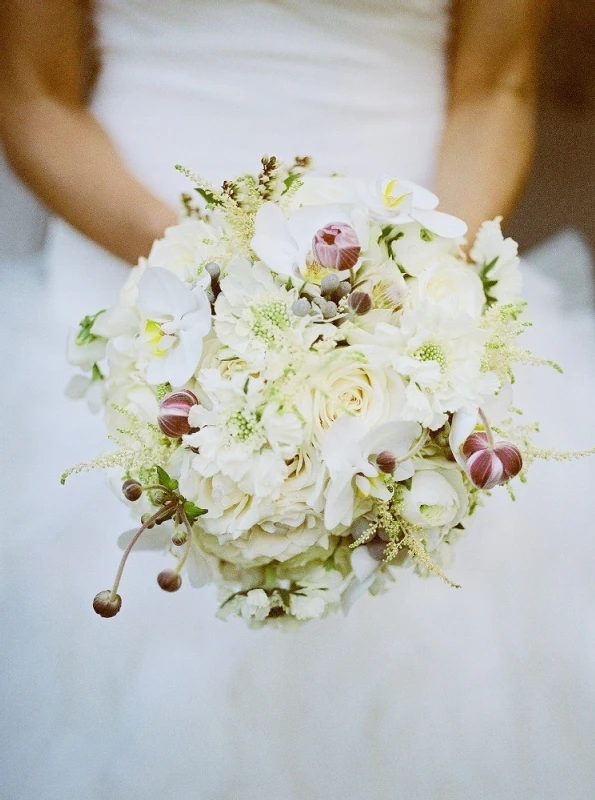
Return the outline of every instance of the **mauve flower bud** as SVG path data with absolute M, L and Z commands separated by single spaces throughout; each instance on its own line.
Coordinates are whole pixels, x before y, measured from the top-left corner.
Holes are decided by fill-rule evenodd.
M 345 223 L 330 223 L 317 231 L 312 240 L 312 253 L 315 261 L 326 269 L 341 270 L 351 269 L 357 263 L 361 250 L 357 235 L 352 227 Z
M 489 490 L 499 484 L 504 483 L 514 477 L 521 471 L 523 463 L 521 454 L 517 446 L 507 441 L 496 442 L 491 449 L 487 434 L 482 432 L 474 432 L 467 439 L 462 448 L 462 452 L 467 458 L 467 472 L 472 482 L 479 488 Z
M 335 273 L 329 273 L 323 277 L 320 284 L 320 288 L 321 294 L 327 296 L 332 294 L 340 285 L 340 281 L 339 276 Z
M 180 588 L 182 581 L 181 576 L 175 570 L 167 569 L 169 570 L 164 570 L 158 574 L 157 581 L 161 589 L 168 592 L 175 592 Z
M 196 397 L 190 390 L 184 389 L 169 394 L 160 403 L 157 420 L 160 430 L 166 435 L 173 438 L 179 438 L 184 435 L 189 433 L 191 429 L 188 420 L 190 409 L 199 402 Z
M 139 499 L 142 495 L 142 489 L 141 485 L 138 481 L 131 479 L 127 479 L 122 486 L 122 492 L 126 499 L 133 502 Z
M 146 512 L 148 513 L 146 513 L 142 515 L 140 520 L 143 525 L 149 520 L 152 515 L 153 514 Z M 147 529 L 151 529 L 155 526 L 155 522 L 151 522 L 147 527 Z
M 210 288 L 206 288 L 204 291 L 208 301 L 212 304 L 214 303 L 216 299 L 214 291 Z
M 350 294 L 348 300 L 349 308 L 356 314 L 363 315 L 369 312 L 372 307 L 372 299 L 368 293 L 356 291 Z
M 295 301 L 292 305 L 292 311 L 295 316 L 302 317 L 306 316 L 310 313 L 311 309 L 311 304 L 304 296 Z
M 393 473 L 397 465 L 397 460 L 395 455 L 389 451 L 383 451 L 377 456 L 376 463 L 381 472 L 388 474 Z
M 115 616 L 120 610 L 122 603 L 120 595 L 116 594 L 114 598 L 112 599 L 110 590 L 104 590 L 96 595 L 93 602 L 93 608 L 97 614 L 105 618 L 109 618 Z

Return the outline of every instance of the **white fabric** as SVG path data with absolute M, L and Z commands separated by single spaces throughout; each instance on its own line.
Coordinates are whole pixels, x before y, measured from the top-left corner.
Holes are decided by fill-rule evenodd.
M 591 743 L 595 706 L 595 554 L 592 517 L 593 464 L 538 465 L 514 505 L 498 490 L 458 549 L 453 575 L 464 587 L 459 591 L 403 573 L 393 591 L 382 598 L 363 598 L 348 616 L 310 624 L 297 634 L 247 631 L 240 622 L 214 621 L 214 597 L 185 587 L 171 597 L 159 591 L 153 578 L 166 562 L 154 554 L 134 554 L 122 580 L 123 609 L 116 619 L 100 620 L 90 608 L 94 593 L 110 584 L 119 556 L 115 540 L 130 520 L 96 475 L 74 477 L 64 489 L 57 484 L 62 469 L 102 449 L 101 422 L 61 395 L 70 371 L 63 361 L 64 323 L 111 301 L 126 269 L 62 225 L 56 224 L 50 258 L 55 322 L 48 313 L 45 287 L 17 271 L 3 275 L 1 333 L 9 354 L 2 362 L 4 534 L 1 547 L 0 636 L 8 651 L 3 676 L 3 777 L 5 797 L 20 800 L 162 800 L 257 800 L 470 799 L 591 797 L 595 774 Z M 321 168 L 361 173 L 392 169 L 422 183 L 430 183 L 442 116 L 446 12 L 441 3 L 283 1 L 267 3 L 111 0 L 99 12 L 105 66 L 94 107 L 134 171 L 171 202 L 186 185 L 170 168 L 178 160 L 216 179 L 253 166 L 263 151 L 283 156 L 312 153 Z M 534 346 L 567 366 L 565 379 L 545 371 L 528 373 L 519 397 L 542 422 L 547 443 L 575 447 L 594 441 L 595 351 L 592 318 L 562 311 L 554 286 L 526 270 L 527 290 L 538 329 L 530 334 Z

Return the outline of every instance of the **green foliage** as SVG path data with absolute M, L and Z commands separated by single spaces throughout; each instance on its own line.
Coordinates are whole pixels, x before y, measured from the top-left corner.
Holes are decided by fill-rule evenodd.
M 92 332 L 93 325 L 99 316 L 103 313 L 105 313 L 105 308 L 93 315 L 89 315 L 84 317 L 79 324 L 79 329 L 75 340 L 76 346 L 83 346 L 102 338 Z
M 491 294 L 491 290 L 497 285 L 497 280 L 492 280 L 490 277 L 490 273 L 498 261 L 498 255 L 493 260 L 488 263 L 484 263 L 480 270 L 479 274 L 483 287 L 487 306 L 490 307 L 496 303 L 497 299 Z

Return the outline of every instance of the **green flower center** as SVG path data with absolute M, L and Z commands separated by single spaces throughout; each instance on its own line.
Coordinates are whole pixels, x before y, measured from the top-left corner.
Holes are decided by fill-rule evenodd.
M 290 325 L 290 317 L 286 306 L 283 302 L 275 301 L 259 307 L 251 307 L 253 318 L 251 329 L 254 336 L 260 339 L 269 347 L 274 347 L 279 345 L 280 333 L 288 329 Z
M 424 343 L 414 352 L 414 358 L 420 361 L 434 361 L 438 363 L 442 372 L 446 371 L 447 361 L 444 351 L 439 345 L 432 343 Z
M 431 504 L 426 505 L 422 504 L 419 509 L 421 514 L 429 524 L 440 524 L 443 518 L 445 510 L 443 506 L 439 505 Z
M 246 442 L 257 433 L 257 428 L 258 422 L 256 414 L 238 411 L 229 418 L 227 425 L 229 432 L 233 437 L 242 442 Z

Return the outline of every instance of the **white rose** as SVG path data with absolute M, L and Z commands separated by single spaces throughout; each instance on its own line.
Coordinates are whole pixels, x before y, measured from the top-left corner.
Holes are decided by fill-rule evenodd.
M 303 418 L 308 422 L 307 438 L 319 441 L 327 428 L 337 419 L 345 414 L 363 417 L 369 429 L 397 417 L 404 404 L 405 393 L 402 378 L 392 370 L 387 370 L 378 353 L 376 358 L 374 346 L 367 347 L 365 355 L 358 347 L 350 346 L 333 351 L 325 360 L 320 369 L 313 372 L 309 383 L 296 399 L 296 405 Z
M 454 257 L 445 256 L 442 261 L 423 271 L 418 279 L 412 279 L 409 283 L 410 292 L 409 299 L 412 306 L 417 305 L 426 298 L 439 302 L 448 298 L 455 298 L 460 311 L 465 312 L 476 320 L 481 316 L 485 300 L 482 282 L 474 270 Z
M 421 463 L 411 480 L 411 489 L 403 489 L 403 517 L 412 524 L 420 527 L 423 531 L 421 538 L 425 540 L 429 550 L 435 549 L 444 535 L 466 516 L 468 508 L 468 497 L 459 468 L 449 462 L 433 462 L 427 461 Z

